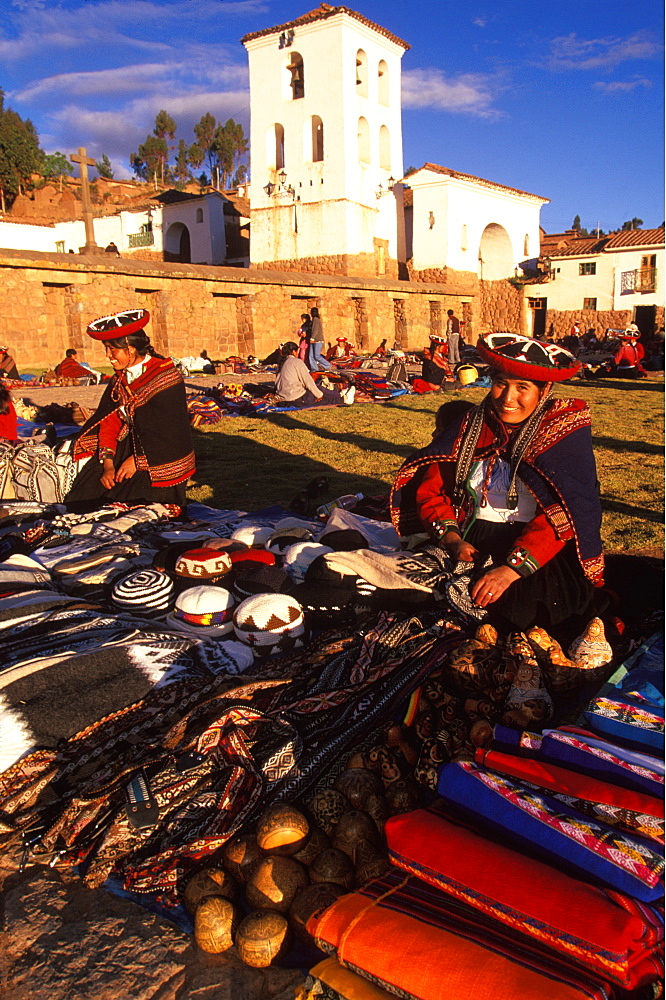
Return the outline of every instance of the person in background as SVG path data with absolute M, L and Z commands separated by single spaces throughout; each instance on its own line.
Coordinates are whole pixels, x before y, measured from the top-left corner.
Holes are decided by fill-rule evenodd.
M 0 377 L 6 377 L 12 379 L 20 379 L 15 360 L 8 352 L 8 347 L 0 347 Z
M 387 351 L 386 345 L 387 341 L 386 338 L 381 341 L 380 345 L 376 349 L 371 358 L 385 358 Z
M 76 379 L 83 378 L 96 380 L 96 373 L 93 373 L 91 369 L 85 367 L 78 362 L 76 349 L 70 347 L 66 352 L 65 358 L 55 367 L 55 373 L 58 378 L 67 379 Z
M 459 346 L 460 328 L 460 321 L 455 315 L 453 309 L 447 310 L 447 317 L 446 332 L 448 348 L 448 362 L 451 367 L 460 362 Z
M 307 366 L 312 371 L 316 371 L 322 368 L 327 370 L 331 368 L 330 362 L 322 355 L 324 340 L 322 321 L 319 315 L 319 311 L 317 307 L 312 307 L 311 312 L 310 348 L 309 346 Z
M 0 387 L 0 438 L 12 441 L 18 441 L 17 416 L 9 389 Z
M 286 342 L 281 349 L 282 357 L 276 380 L 276 393 L 282 402 L 295 407 L 311 407 L 319 405 L 338 405 L 342 403 L 349 405 L 354 401 L 356 387 L 352 386 L 342 392 L 321 387 L 316 383 L 305 364 L 298 358 L 298 346 L 293 342 Z
M 300 360 L 307 364 L 308 351 L 310 346 L 311 318 L 309 313 L 301 314 L 301 325 L 297 332 L 299 339 L 299 351 L 298 355 Z
M 422 393 L 439 390 L 445 380 L 453 380 L 453 374 L 446 355 L 446 346 L 441 337 L 432 336 L 429 347 L 424 349 L 423 356 L 421 377 L 413 379 L 412 386 L 415 392 Z

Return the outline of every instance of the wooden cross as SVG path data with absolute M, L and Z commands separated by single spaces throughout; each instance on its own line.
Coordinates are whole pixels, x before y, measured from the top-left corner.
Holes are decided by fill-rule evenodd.
M 83 219 L 85 227 L 86 242 L 84 247 L 80 248 L 79 253 L 98 253 L 104 251 L 96 244 L 94 236 L 93 218 L 88 176 L 88 166 L 95 166 L 95 159 L 86 157 L 86 151 L 85 147 L 80 147 L 77 154 L 70 154 L 70 161 L 80 164 L 81 189 L 83 208 Z

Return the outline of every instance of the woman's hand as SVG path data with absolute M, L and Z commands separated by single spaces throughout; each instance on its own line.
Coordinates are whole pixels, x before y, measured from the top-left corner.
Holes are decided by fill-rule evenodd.
M 442 541 L 447 552 L 454 561 L 475 562 L 480 555 L 477 549 L 470 543 L 466 541 L 456 532 L 447 532 Z
M 118 482 L 129 479 L 136 473 L 136 464 L 134 456 L 130 455 L 119 467 L 116 474 L 116 481 Z
M 521 576 L 508 566 L 499 566 L 490 570 L 474 583 L 470 591 L 472 599 L 478 607 L 486 607 L 499 599 L 512 583 Z
M 109 458 L 105 458 L 103 461 L 103 471 L 100 480 L 101 485 L 107 490 L 112 488 L 115 484 L 116 480 L 116 474 L 113 459 Z

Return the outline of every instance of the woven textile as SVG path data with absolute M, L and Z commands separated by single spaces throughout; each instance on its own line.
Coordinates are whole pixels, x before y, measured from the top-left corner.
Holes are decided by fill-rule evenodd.
M 664 757 L 664 711 L 635 698 L 625 696 L 607 697 L 601 696 L 592 701 L 584 713 L 586 721 L 595 732 L 639 750 Z
M 664 763 L 649 755 L 626 749 L 573 727 L 561 727 L 555 730 L 545 730 L 539 746 L 540 757 L 616 783 L 625 787 L 657 796 L 664 796 Z
M 472 762 L 456 762 L 441 769 L 438 790 L 442 798 L 486 829 L 502 834 L 518 849 L 523 849 L 565 871 L 571 872 L 646 902 L 657 901 L 663 893 L 664 862 L 662 856 L 644 841 L 595 822 L 547 795 L 538 792 L 521 782 L 482 768 Z
M 452 921 L 446 911 L 446 899 L 443 893 L 412 876 L 390 871 L 384 878 L 376 880 L 336 901 L 319 916 L 310 919 L 307 926 L 320 948 L 336 956 L 340 963 L 401 998 L 424 1000 L 461 1000 L 464 996 L 496 1000 L 582 1000 L 608 1000 L 610 995 L 603 982 L 588 974 L 572 970 L 555 957 L 542 955 L 534 948 L 512 941 L 510 937 L 484 945 L 487 939 L 483 929 L 472 924 L 461 927 L 462 921 Z
M 664 927 L 655 910 L 619 894 L 610 893 L 569 876 L 536 859 L 527 857 L 450 821 L 439 809 L 428 809 L 390 818 L 385 829 L 392 863 L 437 887 L 447 898 L 440 906 L 448 914 L 445 926 L 458 919 L 468 927 L 468 933 L 484 934 L 489 942 L 513 940 L 562 960 L 566 964 L 631 990 L 658 980 L 663 970 L 660 958 Z

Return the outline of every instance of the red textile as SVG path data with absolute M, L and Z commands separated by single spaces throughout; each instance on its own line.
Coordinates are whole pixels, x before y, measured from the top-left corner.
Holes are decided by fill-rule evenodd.
M 664 928 L 650 908 L 618 893 L 609 893 L 562 873 L 555 868 L 488 840 L 427 810 L 416 811 L 388 819 L 385 830 L 392 862 L 489 917 L 541 943 L 584 969 L 631 990 L 658 980 L 663 973 L 663 961 L 659 957 Z
M 0 414 L 0 438 L 14 441 L 18 440 L 17 415 L 11 398 L 8 402 L 8 410 L 5 414 Z
M 60 378 L 92 378 L 93 374 L 90 370 L 85 368 L 77 362 L 74 358 L 68 357 L 59 363 L 55 369 L 55 374 Z
M 663 801 L 647 794 L 630 790 L 556 765 L 493 750 L 477 749 L 475 753 L 475 761 L 486 767 L 521 779 L 551 790 L 593 802 L 604 803 L 637 812 L 641 812 L 663 819 L 665 811 Z

